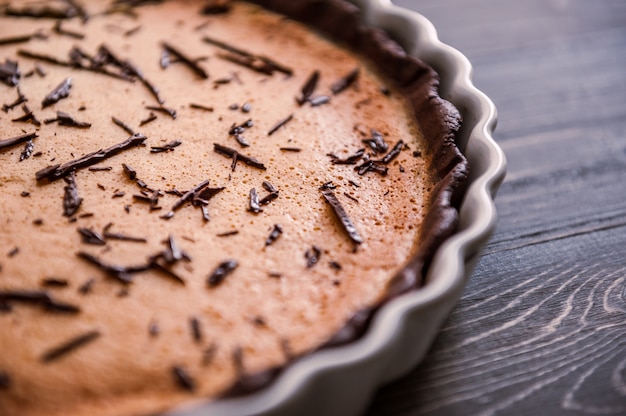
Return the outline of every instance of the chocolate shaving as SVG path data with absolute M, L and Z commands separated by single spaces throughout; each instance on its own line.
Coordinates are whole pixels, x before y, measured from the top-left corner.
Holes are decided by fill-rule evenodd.
M 167 69 L 171 63 L 169 50 L 165 49 L 164 49 L 161 54 L 160 61 L 159 61 L 161 69 Z
M 129 134 L 132 135 L 136 134 L 134 130 L 122 121 L 116 118 L 117 117 L 112 117 L 112 121 L 117 125 L 123 129 Z
M 277 224 L 275 224 L 273 229 L 272 231 L 268 237 L 265 242 L 265 246 L 268 246 L 272 244 L 282 235 L 283 231 L 281 226 Z
M 47 277 L 49 278 L 44 278 L 42 281 L 42 285 L 48 287 L 65 287 L 69 286 L 69 282 L 65 279 L 56 278 L 52 277 Z
M 130 180 L 135 180 L 137 176 L 135 169 L 128 165 L 124 163 L 122 165 L 124 173 L 125 173 Z
M 58 346 L 51 349 L 42 355 L 41 360 L 44 363 L 50 363 L 90 343 L 102 335 L 98 330 L 92 330 L 69 340 Z
M 338 158 L 335 154 L 329 154 L 327 155 L 331 157 L 331 163 L 335 164 L 348 165 L 352 165 L 356 164 L 358 160 L 362 158 L 365 153 L 365 149 L 363 148 L 361 149 L 360 149 L 352 155 L 347 157 L 348 158 L 342 159 Z
M 320 258 L 322 253 L 320 249 L 315 246 L 310 247 L 312 248 L 307 249 L 305 253 L 306 265 L 307 268 L 311 268 L 317 264 Z
M 25 6 L 21 8 L 17 8 L 13 6 L 6 6 L 3 13 L 8 16 L 19 17 L 24 17 L 42 19 L 46 18 L 55 19 L 69 19 L 81 15 L 81 10 L 74 5 L 72 1 L 66 1 L 64 7 L 58 4 L 58 7 L 54 7 L 48 4 L 44 4 L 39 6 Z
M 276 123 L 268 132 L 267 135 L 270 136 L 293 119 L 294 115 L 290 113 L 290 115 Z
M 330 97 L 325 95 L 321 95 L 323 96 L 318 96 L 310 99 L 308 100 L 312 107 L 316 107 L 330 102 Z
M 143 85 L 144 85 L 157 101 L 161 105 L 163 105 L 165 101 L 161 98 L 160 94 L 160 90 L 155 85 L 145 78 L 142 72 L 135 66 L 128 61 L 125 61 L 124 64 L 125 69 L 132 75 L 138 78 Z M 175 118 L 175 115 L 171 117 Z M 160 109 L 156 111 L 161 111 Z
M 18 85 L 16 89 L 18 97 L 17 98 L 13 103 L 9 104 L 3 104 L 2 106 L 2 110 L 6 113 L 21 104 L 22 104 L 29 100 L 24 96 L 19 87 Z
M 360 71 L 358 67 L 357 67 L 336 82 L 331 86 L 331 90 L 334 95 L 336 95 L 340 93 L 349 87 L 358 79 Z
M 344 192 L 344 196 L 345 196 L 353 201 L 357 203 L 359 203 L 359 200 L 348 193 L 346 192 Z
M 357 170 L 359 175 L 363 175 L 370 171 L 375 172 L 384 176 L 388 174 L 388 169 L 384 166 L 380 166 L 380 162 L 373 160 L 369 160 L 360 165 L 355 167 L 355 170 Z
M 14 122 L 29 122 L 36 126 L 40 126 L 41 122 L 37 119 L 33 113 L 25 103 L 23 104 L 22 105 L 22 109 L 24 113 L 23 115 L 14 119 L 11 120 Z
M 0 149 L 7 148 L 20 144 L 27 142 L 38 137 L 37 133 L 28 133 L 30 134 L 26 134 L 12 138 L 1 140 L 0 141 Z
M 190 326 L 192 334 L 193 340 L 199 343 L 202 342 L 203 336 L 202 337 L 201 325 L 199 319 L 196 317 L 191 317 L 190 320 Z
M 209 287 L 215 287 L 222 283 L 226 277 L 234 271 L 238 267 L 238 262 L 234 260 L 227 260 L 219 264 L 219 265 L 211 274 L 207 279 L 207 283 Z
M 82 238 L 82 242 L 85 244 L 97 245 L 101 246 L 106 245 L 106 241 L 104 239 L 103 235 L 91 229 L 81 227 L 77 229 Z
M 182 207 L 185 203 L 194 201 L 193 200 L 198 194 L 200 192 L 209 185 L 209 180 L 205 180 L 189 191 L 183 194 L 172 206 L 169 212 L 160 218 L 169 219 L 173 217 L 175 211 Z
M 231 231 L 225 232 L 218 234 L 217 233 L 217 237 L 226 237 L 235 235 L 239 234 L 239 231 L 237 230 L 233 230 Z
M 50 124 L 57 121 L 60 126 L 74 127 L 77 128 L 90 128 L 92 124 L 84 122 L 79 122 L 73 119 L 70 115 L 66 113 L 61 111 L 57 111 L 57 117 L 53 119 L 48 119 L 44 120 L 44 124 Z
M 132 274 L 145 271 L 149 269 L 151 265 L 142 265 L 133 267 L 129 267 L 116 265 L 110 265 L 105 263 L 95 256 L 92 255 L 85 252 L 78 252 L 76 255 L 80 258 L 96 266 L 109 275 L 122 283 L 127 284 L 131 283 L 133 279 Z
M 316 88 L 319 80 L 320 75 L 319 70 L 314 70 L 305 83 L 301 89 L 301 95 L 295 99 L 299 105 L 302 105 L 308 101 L 312 95 Z
M 67 185 L 64 188 L 63 213 L 64 216 L 69 217 L 73 216 L 79 208 L 83 200 L 78 194 L 78 190 L 76 184 L 74 171 L 71 171 L 64 179 Z
M 344 230 L 348 235 L 349 238 L 356 244 L 360 244 L 364 241 L 356 229 L 356 228 L 350 219 L 345 210 L 339 201 L 336 197 L 335 193 L 330 189 L 325 189 L 321 191 L 325 199 L 330 205 L 335 215 L 340 222 Z
M 214 151 L 223 155 L 229 157 L 233 159 L 232 170 L 234 171 L 236 166 L 236 162 L 240 160 L 244 163 L 252 167 L 263 170 L 267 170 L 264 164 L 253 158 L 242 154 L 235 150 L 219 144 L 214 142 Z
M 279 192 L 277 191 L 270 193 L 261 199 L 259 200 L 259 204 L 262 205 L 266 205 L 278 198 L 279 194 Z
M 362 140 L 362 142 L 366 144 L 371 148 L 374 153 L 385 153 L 388 149 L 388 145 L 385 141 L 381 133 L 375 129 L 371 129 L 371 138 Z
M 89 279 L 78 288 L 78 292 L 83 295 L 86 295 L 90 293 L 95 283 L 95 279 L 91 278 L 92 279 Z
M 90 167 L 89 166 L 88 171 L 94 172 L 109 171 L 111 171 L 113 168 L 111 166 L 97 167 L 93 166 L 95 167 Z
M 249 206 L 248 211 L 252 212 L 256 214 L 262 212 L 262 210 L 260 206 L 258 195 L 255 188 L 252 188 L 249 192 Z
M 175 109 L 162 106 L 145 106 L 146 109 L 163 113 L 169 115 L 172 119 L 176 119 L 177 117 L 177 113 Z
M 69 304 L 53 299 L 47 291 L 33 290 L 15 290 L 11 291 L 0 291 L 0 304 L 8 304 L 11 302 L 18 302 L 42 306 L 46 310 L 53 312 L 68 313 L 76 313 L 80 312 L 80 308 L 74 305 Z
M 302 149 L 301 148 L 291 147 L 280 147 L 279 150 L 288 152 L 292 152 L 297 153 L 302 151 Z
M 32 140 L 29 140 L 26 144 L 22 152 L 21 152 L 19 160 L 22 161 L 28 159 L 32 154 L 34 148 L 34 144 Z
M 203 15 L 212 15 L 225 14 L 231 11 L 231 5 L 227 2 L 222 3 L 213 4 L 211 3 L 206 5 L 201 9 L 200 13 Z
M 69 95 L 70 90 L 72 86 L 72 82 L 71 78 L 67 78 L 60 83 L 57 87 L 46 96 L 42 102 L 42 108 L 45 108 L 56 103 L 62 99 L 67 98 Z
M 195 382 L 183 368 L 175 365 L 172 369 L 172 373 L 177 384 L 182 388 L 187 391 L 192 392 L 195 390 L 196 386 Z
M 195 73 L 202 79 L 207 79 L 210 77 L 203 68 L 198 65 L 197 61 L 193 60 L 188 57 L 178 49 L 170 44 L 166 42 L 161 42 L 162 47 L 171 54 L 178 58 L 182 62 L 186 65 Z
M 42 39 L 47 38 L 40 32 L 36 32 L 31 34 L 21 35 L 12 36 L 4 38 L 0 38 L 0 45 L 8 45 L 28 42 L 35 38 Z
M 146 243 L 148 239 L 141 237 L 134 237 L 119 233 L 114 233 L 109 231 L 113 224 L 109 223 L 104 228 L 102 235 L 103 238 L 108 240 L 109 239 L 131 242 Z
M 218 57 L 260 73 L 271 75 L 276 71 L 281 72 L 289 76 L 293 75 L 293 70 L 267 57 L 260 55 L 256 55 L 221 41 L 206 36 L 202 39 L 205 42 L 229 52 L 228 54 L 218 54 Z
M 380 163 L 387 164 L 394 160 L 399 154 L 400 153 L 404 146 L 404 142 L 400 139 L 394 146 L 391 151 L 380 160 Z
M 46 179 L 51 182 L 59 179 L 67 175 L 72 171 L 90 166 L 116 155 L 121 152 L 130 148 L 141 145 L 146 140 L 146 136 L 139 134 L 134 134 L 125 141 L 112 146 L 106 149 L 90 153 L 79 158 L 65 163 L 61 165 L 53 165 L 36 172 L 36 179 L 39 181 Z
M 81 40 L 85 38 L 85 35 L 81 33 L 76 32 L 67 30 L 62 28 L 62 21 L 58 20 L 55 24 L 53 28 L 53 31 L 58 34 L 70 37 Z
M 189 108 L 204 110 L 204 111 L 213 112 L 215 108 L 199 104 L 191 103 Z
M 172 151 L 178 146 L 182 144 L 182 142 L 178 140 L 176 140 L 161 146 L 152 146 L 150 152 L 153 153 L 159 153 Z
M 6 59 L 4 64 L 0 64 L 0 81 L 7 85 L 11 87 L 18 86 L 21 75 L 17 62 Z
M 140 121 L 140 127 L 145 125 L 157 119 L 157 117 L 155 114 L 151 112 L 149 116 L 147 118 Z

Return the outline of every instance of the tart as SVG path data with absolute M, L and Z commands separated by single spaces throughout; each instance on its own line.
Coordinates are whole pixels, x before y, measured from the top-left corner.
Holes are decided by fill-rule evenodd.
M 288 364 L 314 351 L 352 341 L 362 333 L 375 310 L 391 298 L 418 287 L 436 247 L 454 230 L 467 167 L 453 140 L 461 120 L 455 108 L 437 96 L 437 76 L 432 69 L 408 55 L 383 32 L 363 26 L 354 7 L 342 1 L 257 2 L 156 1 L 9 2 L 0 18 L 0 97 L 4 111 L 0 113 L 1 211 L 0 334 L 0 413 L 4 415 L 154 414 L 201 397 L 214 400 L 263 388 Z

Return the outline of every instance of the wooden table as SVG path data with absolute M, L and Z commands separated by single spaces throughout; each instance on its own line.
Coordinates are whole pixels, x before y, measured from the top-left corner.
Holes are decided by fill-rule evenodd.
M 398 415 L 626 415 L 626 0 L 394 0 L 398 4 L 420 12 L 433 22 L 442 40 L 463 52 L 475 66 L 475 84 L 491 98 L 499 109 L 499 125 L 494 135 L 506 154 L 509 164 L 507 177 L 497 197 L 499 224 L 461 298 L 422 364 L 403 379 L 382 388 L 373 401 L 367 416 Z

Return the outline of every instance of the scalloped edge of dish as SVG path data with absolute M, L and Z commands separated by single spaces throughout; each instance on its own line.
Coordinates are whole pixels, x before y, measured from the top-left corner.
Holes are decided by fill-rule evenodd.
M 195 402 L 169 413 L 173 416 L 218 415 L 222 416 L 265 415 L 356 415 L 364 410 L 378 387 L 407 373 L 421 361 L 435 338 L 443 322 L 459 299 L 482 249 L 494 230 L 497 219 L 494 198 L 506 172 L 506 158 L 492 137 L 497 121 L 497 111 L 492 101 L 472 84 L 472 65 L 467 58 L 457 50 L 441 42 L 432 23 L 419 13 L 392 4 L 390 0 L 350 0 L 360 8 L 367 24 L 384 29 L 402 45 L 408 53 L 431 65 L 440 75 L 439 95 L 454 104 L 463 116 L 463 126 L 457 137 L 458 145 L 469 161 L 470 171 L 469 185 L 460 209 L 459 229 L 444 242 L 435 255 L 427 274 L 425 287 L 401 296 L 385 305 L 377 312 L 363 337 L 347 345 L 321 350 L 294 362 L 269 386 L 254 394 L 211 402 Z

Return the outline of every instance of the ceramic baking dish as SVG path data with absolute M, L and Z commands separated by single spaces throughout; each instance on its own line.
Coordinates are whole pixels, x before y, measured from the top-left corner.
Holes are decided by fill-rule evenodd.
M 300 359 L 288 367 L 273 383 L 259 392 L 241 397 L 221 400 L 211 403 L 194 403 L 170 413 L 177 416 L 308 415 L 343 416 L 356 415 L 364 411 L 377 387 L 408 372 L 424 357 L 444 320 L 460 297 L 465 284 L 482 249 L 495 227 L 496 213 L 493 198 L 505 175 L 506 163 L 504 155 L 492 137 L 496 124 L 496 109 L 490 99 L 473 86 L 471 64 L 461 53 L 438 40 L 435 27 L 420 14 L 392 5 L 389 0 L 352 0 L 362 11 L 363 18 L 367 24 L 384 29 L 411 54 L 431 65 L 441 76 L 440 95 L 454 104 L 462 114 L 464 122 L 457 141 L 469 162 L 470 170 L 469 186 L 460 210 L 460 224 L 457 232 L 442 245 L 436 254 L 426 277 L 427 283 L 423 288 L 401 296 L 384 305 L 375 315 L 369 328 L 363 337 L 344 346 L 324 349 Z

